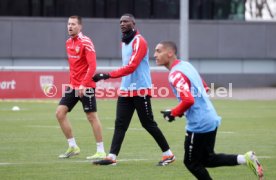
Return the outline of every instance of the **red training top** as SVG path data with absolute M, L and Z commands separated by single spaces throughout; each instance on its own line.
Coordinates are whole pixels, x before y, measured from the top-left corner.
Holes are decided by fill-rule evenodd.
M 81 84 L 85 87 L 90 87 L 94 88 L 96 87 L 96 83 L 91 79 L 93 76 L 96 70 L 96 52 L 94 48 L 94 46 L 90 38 L 84 35 L 80 32 L 77 36 L 73 38 L 69 38 L 66 42 L 66 50 L 67 52 L 70 71 L 70 86 L 74 89 L 78 89 Z

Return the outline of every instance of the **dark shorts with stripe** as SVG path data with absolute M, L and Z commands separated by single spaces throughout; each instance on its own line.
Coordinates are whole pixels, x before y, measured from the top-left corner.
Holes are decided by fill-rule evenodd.
M 63 91 L 62 97 L 59 103 L 59 105 L 64 105 L 68 107 L 68 111 L 70 112 L 74 107 L 77 103 L 79 101 L 83 102 L 82 103 L 83 108 L 84 112 L 97 112 L 96 100 L 95 95 L 95 88 L 88 88 L 87 87 L 86 92 L 83 97 L 79 97 L 78 95 L 78 91 L 69 87 L 68 87 L 64 93 Z

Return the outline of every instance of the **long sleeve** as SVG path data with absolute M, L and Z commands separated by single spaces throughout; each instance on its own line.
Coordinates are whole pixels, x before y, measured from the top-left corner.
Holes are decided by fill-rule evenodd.
M 194 103 L 194 98 L 191 93 L 190 90 L 191 84 L 190 86 L 190 81 L 183 73 L 179 71 L 176 71 L 170 75 L 169 79 L 172 86 L 175 87 L 178 93 L 180 100 L 179 104 L 175 107 L 173 108 L 171 112 L 173 116 L 182 116 L 185 111 L 191 107 Z
M 139 65 L 142 60 L 145 56 L 147 52 L 147 44 L 145 40 L 143 38 L 139 37 L 135 39 L 132 46 L 133 47 L 133 51 L 131 56 L 127 65 L 120 68 L 116 70 L 110 72 L 109 74 L 111 78 L 118 78 L 124 76 L 126 76 L 134 72 Z

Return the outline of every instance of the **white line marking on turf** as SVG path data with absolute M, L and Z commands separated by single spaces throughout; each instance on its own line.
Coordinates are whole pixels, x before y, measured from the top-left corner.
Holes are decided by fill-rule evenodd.
M 134 161 L 148 161 L 151 159 L 120 159 L 117 161 L 121 162 Z
M 62 163 L 90 163 L 93 161 L 89 160 L 73 160 L 72 162 L 72 159 L 63 159 L 62 161 L 62 159 L 57 161 L 55 160 L 56 161 L 52 161 L 48 162 L 50 161 L 33 162 L 29 162 L 13 163 L 7 163 L 3 162 L 1 163 L 0 161 L 0 166 L 3 165 L 1 166 L 9 165 L 30 164 L 45 164 Z M 149 161 L 152 159 L 120 159 L 116 161 L 121 162 L 127 162 L 136 161 L 134 162 L 141 161 Z
M 15 118 L 10 119 L 10 118 L 5 119 L 1 119 L 1 121 L 36 121 L 39 119 L 35 118 L 26 118 L 19 117 Z M 43 120 L 45 119 L 41 119 L 39 120 Z
M 217 133 L 230 134 L 234 134 L 236 132 L 226 131 L 220 131 Z
M 274 157 L 268 156 L 256 156 L 260 159 L 270 159 Z
M 137 161 L 148 161 L 151 159 L 120 159 L 116 161 L 121 162 Z M 89 163 L 94 161 L 92 160 L 75 160 L 77 161 L 72 161 L 75 162 L 84 163 L 89 162 Z
M 61 160 L 46 161 L 32 162 L 28 162 L 12 163 L 0 162 L 0 166 L 15 165 L 38 164 L 48 164 L 65 163 L 92 163 L 92 161 L 90 160 L 82 160 L 66 159 L 59 159 Z M 134 161 L 132 162 L 143 161 L 153 161 L 157 159 L 119 159 L 116 161 L 121 162 L 129 162 Z M 276 157 L 270 156 L 258 156 L 259 159 L 273 159 Z
M 237 132 L 227 131 L 218 131 L 218 133 L 227 134 L 233 134 Z M 128 130 L 141 131 L 145 129 L 142 128 L 128 128 Z M 108 128 L 104 128 L 110 130 L 114 130 L 114 127 L 106 127 Z
M 142 128 L 128 128 L 128 130 L 141 131 L 145 129 Z M 106 127 L 108 128 L 104 128 L 110 130 L 114 130 L 114 127 Z
M 50 126 L 44 125 L 46 126 L 40 125 L 29 125 L 24 127 L 38 128 L 57 128 L 57 129 L 61 127 L 57 126 Z
M 2 165 L 7 165 L 18 164 L 16 163 L 0 163 L 0 167 Z
M 46 100 L 46 99 L 44 100 L 40 99 L 42 100 L 36 99 L 3 99 L 5 100 L 0 100 L 0 102 L 16 102 L 31 103 L 47 103 L 56 104 L 60 101 L 56 100 Z

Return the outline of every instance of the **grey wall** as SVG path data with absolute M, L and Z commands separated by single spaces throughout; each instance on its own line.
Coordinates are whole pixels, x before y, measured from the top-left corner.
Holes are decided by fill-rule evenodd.
M 248 22 L 218 21 L 190 21 L 190 59 L 267 59 L 276 58 L 276 23 Z M 1 30 L 0 37 L 0 58 L 44 58 L 52 59 L 66 58 L 64 44 L 67 38 L 66 23 L 67 25 L 67 18 L 8 18 L 0 17 L 0 24 Z M 105 59 L 120 59 L 120 31 L 118 19 L 84 19 L 84 33 L 91 37 L 96 47 L 97 54 L 98 58 Z M 152 56 L 155 45 L 162 40 L 172 40 L 179 44 L 179 20 L 137 20 L 137 27 L 146 38 L 148 42 Z
M 233 82 L 235 87 L 276 86 L 276 22 L 244 22 L 222 21 L 190 21 L 189 50 L 190 59 L 191 61 L 208 82 L 213 82 L 219 85 L 227 86 L 228 82 Z M 0 25 L 1 29 L 0 38 L 0 71 L 2 66 L 67 66 L 65 47 L 65 42 L 68 37 L 66 28 L 67 22 L 67 18 L 24 18 L 0 17 Z M 120 37 L 119 19 L 84 19 L 84 27 L 83 32 L 93 40 L 97 53 L 97 64 L 100 66 L 120 66 L 121 62 Z M 179 45 L 179 20 L 137 20 L 137 27 L 147 40 L 150 50 L 151 60 L 153 54 L 154 48 L 157 43 L 163 40 L 170 40 L 174 41 Z M 152 60 L 151 65 L 156 64 Z
M 276 87 L 276 74 L 262 74 L 264 73 L 257 74 L 223 74 L 204 74 L 204 73 L 200 75 L 206 80 L 206 81 L 211 88 L 211 83 L 214 83 L 215 88 L 216 87 L 224 87 L 229 88 L 231 83 L 232 88 L 245 88 L 264 87 Z M 273 93 L 276 93 L 275 89 Z M 262 92 L 260 91 L 260 93 L 264 93 Z

